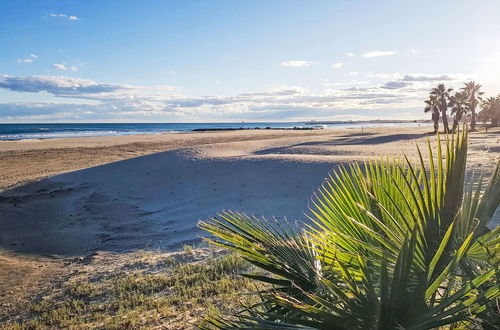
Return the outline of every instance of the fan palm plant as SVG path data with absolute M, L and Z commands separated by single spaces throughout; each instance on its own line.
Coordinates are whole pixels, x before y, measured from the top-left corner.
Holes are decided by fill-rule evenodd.
M 451 114 L 454 115 L 454 120 L 452 128 L 452 132 L 454 133 L 458 127 L 459 123 L 468 109 L 467 104 L 467 96 L 465 92 L 456 92 L 454 95 L 450 96 L 449 105 L 451 108 Z
M 436 96 L 432 95 L 430 95 L 428 100 L 425 101 L 426 105 L 424 109 L 424 112 L 430 112 L 431 114 L 431 118 L 433 122 L 434 131 L 435 135 L 438 131 L 439 126 L 440 112 L 438 100 Z
M 452 88 L 446 88 L 444 84 L 438 84 L 438 86 L 432 89 L 430 95 L 433 96 L 437 99 L 439 110 L 440 108 L 442 122 L 443 124 L 444 132 L 447 133 L 450 131 L 449 129 L 447 113 L 448 107 L 448 102 Z
M 484 93 L 479 89 L 481 89 L 481 85 L 474 82 L 475 81 L 471 81 L 466 83 L 462 90 L 466 95 L 468 102 L 468 108 L 471 115 L 471 123 L 470 127 L 471 131 L 475 131 L 476 119 L 476 113 L 475 111 L 478 104 L 481 99 L 480 96 Z
M 438 135 L 437 152 L 428 144 L 429 160 L 425 161 L 420 149 L 415 163 L 406 158 L 371 161 L 344 166 L 332 173 L 314 196 L 308 223 L 300 230 L 284 221 L 260 219 L 233 212 L 225 212 L 210 221 L 200 223 L 200 227 L 215 235 L 207 241 L 236 251 L 251 263 L 265 271 L 261 274 L 244 274 L 271 287 L 261 292 L 262 301 L 241 313 L 224 318 L 207 318 L 209 325 L 224 329 L 425 329 L 444 326 L 495 327 L 499 325 L 500 245 L 500 226 L 492 229 L 487 227 L 500 202 L 500 162 L 485 188 L 482 178 L 472 175 L 466 182 L 467 131 L 456 135 L 448 136 L 443 144 Z

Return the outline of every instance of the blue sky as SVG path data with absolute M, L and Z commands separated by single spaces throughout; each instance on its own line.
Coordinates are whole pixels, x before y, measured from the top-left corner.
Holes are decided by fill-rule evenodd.
M 44 1 L 0 0 L 0 122 L 161 122 L 248 121 L 394 119 L 424 119 L 423 102 L 429 89 L 441 81 L 456 89 L 469 79 L 479 81 L 488 95 L 500 94 L 500 1 L 276 1 Z

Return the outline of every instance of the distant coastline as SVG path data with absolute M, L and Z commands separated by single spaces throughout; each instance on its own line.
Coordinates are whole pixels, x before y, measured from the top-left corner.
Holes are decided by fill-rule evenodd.
M 392 127 L 405 126 L 415 126 L 430 125 L 430 121 L 426 120 L 380 120 L 358 121 L 313 121 L 293 122 L 243 122 L 221 123 L 81 123 L 83 124 L 72 123 L 0 124 L 0 141 L 7 141 L 33 139 L 67 138 L 78 137 L 114 136 L 129 135 L 141 135 L 196 132 L 205 131 L 219 131 L 236 130 L 259 129 L 314 129 L 325 128 L 330 129 L 334 128 L 381 127 L 388 126 Z

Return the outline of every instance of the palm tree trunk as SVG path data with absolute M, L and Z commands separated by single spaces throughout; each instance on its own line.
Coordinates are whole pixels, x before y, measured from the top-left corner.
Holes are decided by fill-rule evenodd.
M 444 133 L 448 133 L 450 129 L 449 128 L 447 114 L 447 107 L 445 106 L 443 107 L 442 105 L 441 109 L 442 123 L 443 123 Z
M 475 111 L 476 105 L 475 95 L 476 94 L 472 93 L 471 98 L 471 126 L 470 130 L 473 131 L 475 131 L 476 121 L 476 115 Z
M 462 121 L 463 117 L 463 113 L 459 110 L 460 111 L 457 111 L 454 117 L 453 128 L 452 126 L 452 131 L 454 134 L 456 130 L 459 125 L 460 121 Z
M 434 109 L 432 113 L 432 120 L 434 124 L 434 134 L 438 133 L 439 126 L 439 122 L 440 116 L 439 111 L 437 111 Z
M 452 133 L 455 133 L 456 129 L 458 126 L 458 122 L 457 118 L 454 118 L 454 120 L 452 128 Z

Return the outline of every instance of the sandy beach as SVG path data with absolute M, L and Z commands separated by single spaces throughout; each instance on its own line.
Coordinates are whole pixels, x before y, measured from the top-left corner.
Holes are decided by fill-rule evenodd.
M 1 12 L 0 81 L 0 330 L 90 329 L 97 330 L 151 329 L 155 330 L 284 328 L 291 329 L 491 329 L 500 324 L 499 255 L 500 205 L 500 1 L 467 2 L 321 1 L 121 1 L 4 1 Z
M 99 250 L 118 252 L 145 247 L 173 249 L 198 239 L 197 221 L 211 217 L 223 209 L 237 210 L 264 216 L 286 217 L 292 220 L 301 220 L 307 209 L 310 196 L 332 169 L 340 163 L 364 160 L 384 155 L 388 156 L 406 154 L 411 157 L 415 155 L 415 144 L 425 146 L 427 138 L 436 139 L 427 133 L 429 128 L 379 128 L 367 130 L 322 130 L 304 131 L 280 130 L 262 131 L 258 130 L 133 136 L 35 140 L 0 142 L 0 211 L 2 215 L 2 231 L 0 235 L 0 247 L 11 251 L 49 255 L 80 255 Z M 486 134 L 470 134 L 469 169 L 490 172 L 500 157 L 500 137 L 497 131 Z
M 304 220 L 311 195 L 332 169 L 342 163 L 360 161 L 385 155 L 390 156 L 405 153 L 414 158 L 416 144 L 424 146 L 428 137 L 433 141 L 436 136 L 428 135 L 429 127 L 409 128 L 379 128 L 363 129 L 294 131 L 290 130 L 259 130 L 109 137 L 35 140 L 0 142 L 0 297 L 5 301 L 35 294 L 44 286 L 78 268 L 71 261 L 95 253 L 124 253 L 140 249 L 176 250 L 186 244 L 197 243 L 202 232 L 195 226 L 199 220 L 210 218 L 222 210 L 235 210 L 261 216 Z M 491 172 L 500 158 L 500 134 L 499 130 L 486 133 L 472 133 L 469 142 L 469 170 Z

